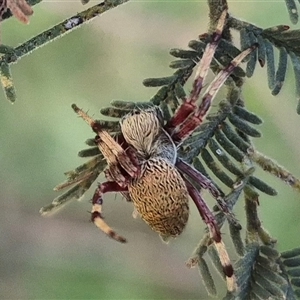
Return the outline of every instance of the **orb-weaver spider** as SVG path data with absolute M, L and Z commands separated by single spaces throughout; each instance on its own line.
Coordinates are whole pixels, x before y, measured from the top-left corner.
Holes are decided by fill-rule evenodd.
M 220 230 L 215 219 L 198 190 L 193 186 L 193 181 L 198 183 L 202 188 L 208 189 L 217 201 L 220 208 L 234 222 L 234 217 L 226 205 L 219 191 L 210 180 L 180 158 L 177 154 L 178 146 L 200 126 L 207 115 L 214 97 L 237 65 L 250 53 L 255 49 L 255 45 L 239 54 L 226 68 L 219 72 L 205 92 L 199 105 L 196 104 L 203 86 L 203 82 L 208 72 L 212 60 L 220 39 L 227 15 L 225 10 L 219 19 L 216 30 L 212 35 L 211 41 L 206 47 L 197 69 L 193 86 L 190 96 L 185 99 L 173 117 L 166 124 L 160 107 L 152 107 L 145 109 L 135 109 L 120 120 L 121 133 L 114 138 L 102 128 L 100 123 L 90 117 L 73 103 L 73 110 L 88 123 L 96 134 L 95 142 L 108 164 L 105 174 L 107 181 L 99 184 L 92 198 L 92 206 L 91 218 L 95 225 L 109 236 L 120 242 L 126 242 L 125 238 L 117 234 L 103 219 L 102 214 L 103 194 L 110 192 L 119 192 L 132 201 L 136 210 L 144 221 L 165 240 L 170 237 L 175 237 L 181 234 L 188 220 L 189 214 L 189 196 L 192 198 L 203 220 L 207 224 L 211 239 L 218 253 L 227 281 L 228 291 L 236 290 L 236 282 L 232 266 L 221 236 Z

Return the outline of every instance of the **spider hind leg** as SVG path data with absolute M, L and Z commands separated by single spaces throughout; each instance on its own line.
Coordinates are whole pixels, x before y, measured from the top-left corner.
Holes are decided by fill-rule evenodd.
M 192 166 L 183 161 L 182 159 L 178 158 L 176 164 L 177 167 L 180 171 L 188 176 L 196 182 L 201 186 L 201 188 L 208 190 L 212 196 L 213 196 L 216 201 L 218 206 L 220 209 L 224 214 L 229 222 L 232 224 L 239 230 L 242 228 L 240 224 L 233 213 L 227 205 L 224 199 L 219 191 L 210 179 L 209 179 L 196 169 Z
M 203 220 L 207 225 L 211 240 L 213 241 L 216 251 L 217 249 L 218 254 L 224 273 L 226 277 L 227 287 L 228 291 L 233 292 L 237 289 L 236 276 L 235 278 L 233 267 L 226 249 L 221 237 L 221 233 L 218 225 L 214 216 L 209 209 L 200 194 L 190 182 L 186 179 L 186 185 L 190 195 L 196 206 Z

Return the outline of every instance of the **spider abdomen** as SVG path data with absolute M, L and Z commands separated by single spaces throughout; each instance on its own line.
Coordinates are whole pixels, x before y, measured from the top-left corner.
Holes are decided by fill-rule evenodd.
M 128 187 L 129 193 L 136 209 L 142 218 L 150 227 L 164 238 L 171 237 L 175 237 L 181 234 L 188 220 L 189 215 L 188 194 L 185 182 L 177 170 L 175 166 L 168 161 L 162 158 L 157 157 L 147 160 L 142 166 L 141 176 L 137 179 L 132 181 Z

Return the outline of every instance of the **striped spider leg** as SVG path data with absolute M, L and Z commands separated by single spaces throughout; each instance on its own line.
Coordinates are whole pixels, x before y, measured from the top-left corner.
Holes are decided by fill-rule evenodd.
M 127 242 L 125 238 L 119 235 L 103 220 L 102 209 L 103 200 L 102 195 L 109 192 L 119 192 L 124 193 L 128 192 L 127 185 L 129 175 L 132 178 L 136 177 L 139 173 L 139 169 L 135 164 L 136 160 L 132 159 L 126 154 L 124 149 L 110 136 L 108 132 L 104 131 L 98 123 L 75 105 L 74 103 L 72 106 L 73 110 L 89 124 L 97 135 L 95 141 L 108 164 L 108 168 L 106 171 L 107 177 L 109 181 L 99 184 L 92 198 L 92 203 L 91 220 L 98 228 L 114 239 L 122 243 Z

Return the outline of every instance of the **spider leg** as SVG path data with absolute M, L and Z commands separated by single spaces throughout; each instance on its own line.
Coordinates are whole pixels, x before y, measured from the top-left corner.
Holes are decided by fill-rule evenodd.
M 99 185 L 96 190 L 93 196 L 92 200 L 93 208 L 92 206 L 91 217 L 91 221 L 101 230 L 107 235 L 112 238 L 119 242 L 123 243 L 127 242 L 125 238 L 117 234 L 103 219 L 102 214 L 102 208 L 103 200 L 102 196 L 104 193 L 111 192 L 128 192 L 127 187 L 122 187 L 115 182 L 111 181 L 107 181 Z
M 204 222 L 207 224 L 211 238 L 213 241 L 216 249 L 219 255 L 220 261 L 222 265 L 224 273 L 226 276 L 227 287 L 229 291 L 233 291 L 237 289 L 236 280 L 231 262 L 225 246 L 222 240 L 220 230 L 212 213 L 207 206 L 204 200 L 200 194 L 188 180 L 185 180 L 188 191 L 196 206 Z
M 203 188 L 208 190 L 212 196 L 216 199 L 218 205 L 221 210 L 225 215 L 229 221 L 230 222 L 236 227 L 240 229 L 241 229 L 241 226 L 230 209 L 228 207 L 226 203 L 221 195 L 219 191 L 212 182 L 211 180 L 210 180 L 200 172 L 179 158 L 177 158 L 176 167 L 182 172 L 187 175 L 196 182 Z
M 181 142 L 193 133 L 193 132 L 203 121 L 207 115 L 211 107 L 211 104 L 217 93 L 236 67 L 242 62 L 244 58 L 257 48 L 257 44 L 255 44 L 242 52 L 232 60 L 228 66 L 217 74 L 217 75 L 205 91 L 202 101 L 196 110 L 188 118 L 183 124 L 179 124 L 174 130 L 172 134 L 173 139 L 174 139 L 179 143 Z
M 110 157 L 112 153 L 116 158 L 118 162 L 122 167 L 131 177 L 135 177 L 138 175 L 139 169 L 135 166 L 133 162 L 128 155 L 126 155 L 125 151 L 120 144 L 118 144 L 110 134 L 106 131 L 102 129 L 100 124 L 89 116 L 82 110 L 78 108 L 74 103 L 72 107 L 75 112 L 81 117 L 85 120 L 85 122 L 91 126 L 94 132 L 98 135 L 100 139 L 103 143 L 98 142 L 98 146 L 105 145 L 105 153 Z M 107 160 L 107 158 L 104 153 L 103 154 Z
M 120 165 L 116 157 L 105 143 L 98 137 L 97 136 L 95 140 L 101 152 L 105 157 L 107 161 L 109 168 L 108 168 L 104 171 L 106 179 L 109 181 L 116 181 L 119 185 L 124 186 L 128 184 L 128 176 L 125 175 L 127 174 L 122 173 L 122 169 L 120 169 Z M 116 142 L 121 145 L 124 150 L 131 161 L 135 166 L 139 166 L 139 161 L 137 157 L 136 152 L 131 148 L 128 145 L 122 136 L 116 136 Z M 125 198 L 128 200 L 128 197 Z
M 184 99 L 183 103 L 173 117 L 169 121 L 166 127 L 169 134 L 171 130 L 184 122 L 189 115 L 193 112 L 196 107 L 195 103 L 198 99 L 203 86 L 203 82 L 208 72 L 212 60 L 215 52 L 217 48 L 222 35 L 223 27 L 224 27 L 227 14 L 227 10 L 224 10 L 220 17 L 215 31 L 212 35 L 212 42 L 208 43 L 204 51 L 202 58 L 199 63 L 196 73 L 192 91 L 191 92 L 189 98 Z
M 111 170 L 108 168 L 104 170 L 105 177 L 107 180 L 108 181 L 116 181 L 113 177 L 112 173 L 111 175 Z M 129 192 L 120 192 L 124 198 L 125 198 L 127 202 L 132 202 L 131 198 L 130 197 Z M 119 183 L 118 183 L 119 185 L 121 184 Z
M 127 186 L 128 180 L 122 173 L 120 168 L 119 167 L 119 162 L 118 162 L 116 157 L 105 143 L 99 139 L 100 140 L 95 139 L 101 152 L 106 159 L 106 160 L 108 164 L 108 169 L 105 170 L 105 176 L 108 181 L 114 181 L 118 183 L 121 187 Z

